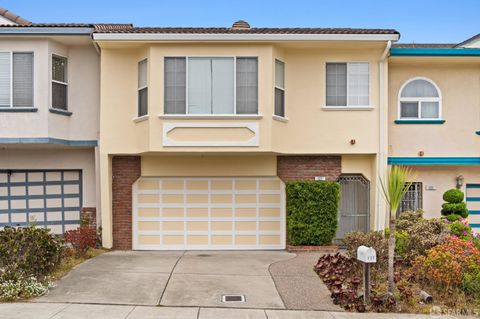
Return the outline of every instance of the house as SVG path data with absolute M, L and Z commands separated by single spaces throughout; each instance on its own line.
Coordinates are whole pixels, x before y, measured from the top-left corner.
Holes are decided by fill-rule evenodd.
M 412 209 L 423 208 L 427 217 L 438 217 L 443 202 L 442 195 L 446 190 L 457 187 L 465 192 L 467 206 L 470 211 L 469 221 L 474 231 L 480 231 L 480 92 L 480 36 L 478 35 L 459 44 L 394 44 L 391 52 L 389 62 L 388 94 L 389 98 L 388 137 L 389 142 L 388 157 L 389 164 L 406 165 L 412 167 L 417 172 L 417 177 L 402 204 L 403 209 Z
M 0 226 L 34 224 L 52 229 L 56 234 L 79 227 L 81 216 L 89 217 L 93 222 L 96 218 L 97 196 L 96 166 L 99 120 L 100 56 L 90 36 L 94 29 L 94 25 L 72 24 L 37 24 L 26 20 L 5 9 L 0 10 Z
M 339 237 L 354 229 L 381 229 L 385 222 L 383 204 L 379 193 L 378 172 L 386 170 L 386 122 L 388 66 L 387 56 L 392 42 L 398 40 L 400 34 L 396 30 L 270 28 L 252 28 L 246 21 L 238 21 L 228 28 L 147 28 L 127 27 L 123 29 L 94 31 L 92 38 L 101 51 L 99 156 L 102 205 L 102 223 L 103 245 L 119 249 L 280 249 L 285 247 L 285 207 L 284 182 L 291 180 L 339 180 L 342 185 L 342 196 Z

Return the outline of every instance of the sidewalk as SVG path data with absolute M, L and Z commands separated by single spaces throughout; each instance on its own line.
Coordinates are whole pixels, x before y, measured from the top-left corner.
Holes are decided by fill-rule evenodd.
M 440 318 L 439 316 L 400 314 L 355 313 L 341 312 L 311 311 L 279 310 L 243 309 L 221 308 L 175 307 L 132 306 L 112 305 L 76 304 L 59 303 L 6 303 L 0 305 L 0 319 L 80 319 L 84 318 L 93 319 L 351 319 L 379 319 L 422 318 Z M 441 318 L 453 318 L 455 317 L 441 316 Z

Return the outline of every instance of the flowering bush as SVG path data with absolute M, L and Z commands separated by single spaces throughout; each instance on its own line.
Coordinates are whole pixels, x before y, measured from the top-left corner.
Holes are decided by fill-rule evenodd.
M 456 285 L 461 285 L 466 274 L 472 275 L 472 272 L 476 272 L 480 263 L 480 250 L 474 245 L 472 241 L 467 241 L 453 236 L 448 238 L 446 242 L 436 246 L 429 250 L 426 256 L 420 256 L 416 258 L 413 265 L 414 270 L 421 279 L 427 280 L 434 284 L 449 287 Z
M 71 244 L 72 246 L 79 255 L 85 255 L 88 249 L 96 247 L 97 237 L 96 229 L 85 225 L 82 225 L 76 229 L 65 232 L 64 237 L 66 242 Z
M 38 281 L 36 277 L 30 276 L 30 277 L 19 279 L 21 280 L 10 280 L 0 281 L 0 301 L 12 301 L 17 300 L 23 298 L 28 298 L 40 296 L 45 294 L 51 284 L 47 279 L 42 282 Z

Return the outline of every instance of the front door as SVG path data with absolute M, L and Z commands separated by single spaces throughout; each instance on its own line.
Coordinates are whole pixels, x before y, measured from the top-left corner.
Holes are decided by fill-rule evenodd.
M 340 199 L 338 219 L 339 222 L 336 237 L 336 242 L 341 242 L 345 235 L 353 231 L 360 231 L 365 232 L 369 231 L 370 187 L 369 181 L 361 175 L 341 175 L 338 179 L 340 186 Z

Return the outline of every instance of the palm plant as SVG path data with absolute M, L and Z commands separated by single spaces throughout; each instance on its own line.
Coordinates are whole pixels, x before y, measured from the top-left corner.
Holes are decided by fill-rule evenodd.
M 390 209 L 389 229 L 388 248 L 388 292 L 392 294 L 394 293 L 395 286 L 394 281 L 394 257 L 396 241 L 395 235 L 396 225 L 396 215 L 402 199 L 410 187 L 412 183 L 411 181 L 415 179 L 413 171 L 409 167 L 393 166 L 390 170 L 388 176 L 388 186 L 381 180 L 380 180 L 383 192 Z

